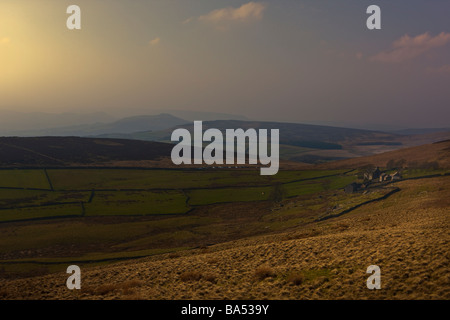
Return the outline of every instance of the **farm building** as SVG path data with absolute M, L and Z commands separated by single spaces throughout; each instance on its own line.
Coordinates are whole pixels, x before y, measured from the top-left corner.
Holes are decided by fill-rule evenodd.
M 376 169 L 370 172 L 368 172 L 364 173 L 364 179 L 367 180 L 375 180 L 380 178 L 381 172 L 377 166 Z
M 346 186 L 345 187 L 344 189 L 345 193 L 353 193 L 357 191 L 361 188 L 361 184 L 360 184 L 353 182 L 355 183 L 352 183 Z

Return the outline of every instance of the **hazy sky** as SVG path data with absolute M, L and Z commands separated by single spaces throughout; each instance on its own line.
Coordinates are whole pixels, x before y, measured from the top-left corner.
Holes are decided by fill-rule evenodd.
M 208 0 L 70 0 L 0 0 L 0 109 L 52 112 L 81 112 L 104 111 L 116 115 L 152 114 L 153 110 L 172 109 L 212 111 L 241 114 L 253 119 L 304 122 L 317 121 L 362 125 L 374 123 L 407 127 L 450 127 L 450 0 L 399 0 L 395 1 L 331 0 L 286 0 L 266 1 Z M 66 8 L 72 4 L 80 5 L 82 12 L 82 30 L 69 31 L 66 27 Z M 368 30 L 366 9 L 371 4 L 380 5 L 382 12 L 382 30 Z

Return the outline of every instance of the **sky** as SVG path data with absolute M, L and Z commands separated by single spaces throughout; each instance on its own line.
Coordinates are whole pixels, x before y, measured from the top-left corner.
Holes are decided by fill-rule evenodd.
M 148 114 L 170 109 L 208 111 L 244 115 L 251 119 L 342 125 L 370 128 L 373 124 L 403 127 L 450 127 L 450 0 L 399 0 L 395 1 L 335 0 L 273 0 L 259 1 L 217 0 L 70 0 L 1 0 L 0 5 L 0 110 L 83 113 L 101 111 L 117 116 Z M 73 3 L 81 7 L 81 30 L 68 30 L 66 8 Z M 381 8 L 381 30 L 368 30 L 366 8 L 373 3 Z

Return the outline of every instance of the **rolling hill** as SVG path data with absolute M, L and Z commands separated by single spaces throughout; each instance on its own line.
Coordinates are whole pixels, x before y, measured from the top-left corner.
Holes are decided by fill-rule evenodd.
M 7 131 L 7 135 L 21 136 L 25 137 L 34 136 L 92 136 L 106 134 L 124 134 L 142 131 L 157 131 L 166 129 L 189 122 L 180 118 L 165 113 L 157 115 L 145 115 L 128 117 L 112 122 L 100 122 L 68 126 L 59 125 L 47 126 L 43 129 L 11 130 Z
M 48 166 L 62 166 L 93 165 L 97 166 L 110 165 L 120 162 L 127 162 L 158 161 L 163 158 L 169 156 L 173 146 L 165 143 L 133 140 L 111 139 L 98 139 L 74 137 L 38 137 L 32 138 L 10 137 L 4 137 L 0 139 L 0 167 Z
M 377 131 L 325 126 L 291 123 L 229 120 L 203 121 L 203 129 L 216 128 L 222 131 L 231 128 L 241 128 L 245 130 L 250 128 L 261 129 L 280 129 L 280 157 L 284 160 L 315 164 L 332 161 L 376 154 L 403 148 L 436 142 L 450 138 L 450 131 L 428 133 L 416 135 L 404 135 Z M 164 130 L 148 132 L 138 132 L 127 134 L 107 134 L 99 136 L 105 138 L 119 138 L 169 142 L 173 130 L 177 128 L 185 128 L 193 132 L 193 123 L 186 125 L 181 125 Z

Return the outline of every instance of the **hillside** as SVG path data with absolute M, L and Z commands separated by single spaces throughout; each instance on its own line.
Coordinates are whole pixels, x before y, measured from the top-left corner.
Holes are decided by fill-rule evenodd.
M 446 140 L 439 142 L 418 146 L 416 147 L 404 148 L 397 150 L 369 156 L 326 163 L 317 166 L 317 168 L 324 169 L 351 168 L 357 168 L 369 165 L 373 165 L 381 167 L 386 167 L 390 161 L 396 164 L 402 161 L 404 166 L 417 167 L 419 168 L 425 166 L 435 163 L 441 168 L 450 168 L 450 140 Z
M 132 140 L 114 139 L 96 139 L 73 137 L 39 137 L 31 138 L 9 137 L 0 137 L 0 167 L 49 166 L 104 165 L 110 165 L 120 161 L 129 161 L 140 162 L 148 160 L 155 161 L 165 157 L 169 157 L 171 152 L 172 146 L 164 143 Z
M 0 280 L 0 296 L 4 299 L 296 299 L 449 299 L 448 253 L 450 248 L 448 233 L 449 224 L 448 213 L 450 188 L 447 177 L 423 180 L 405 181 L 397 183 L 401 191 L 381 202 L 377 202 L 361 207 L 346 215 L 327 221 L 295 227 L 284 233 L 249 238 L 182 252 L 123 262 L 112 265 L 82 269 L 83 280 L 81 291 L 71 292 L 65 286 L 66 274 L 62 272 L 44 276 L 17 280 Z M 366 268 L 374 264 L 381 268 L 381 290 L 368 290 L 366 286 L 367 277 Z
M 408 147 L 420 145 L 450 139 L 450 131 L 428 130 L 423 130 L 423 133 L 409 135 L 377 131 L 327 126 L 292 123 L 259 121 L 227 120 L 203 121 L 203 129 L 216 128 L 223 132 L 227 129 L 279 129 L 280 135 L 280 157 L 283 162 L 294 162 L 308 164 L 318 164 L 333 161 L 372 155 Z M 173 130 L 180 128 L 185 128 L 193 132 L 193 122 L 165 113 L 157 115 L 147 115 L 124 118 L 113 122 L 84 124 L 71 126 L 48 127 L 44 129 L 20 130 L 8 131 L 8 135 L 24 137 L 41 136 L 64 137 L 79 136 L 77 137 L 105 138 L 165 142 L 170 142 Z M 216 114 L 226 118 L 227 114 Z
M 371 155 L 394 150 L 401 148 L 431 143 L 442 140 L 450 139 L 450 132 L 436 132 L 417 135 L 403 135 L 384 132 L 337 127 L 288 123 L 252 121 L 218 120 L 203 122 L 203 129 L 216 128 L 222 131 L 231 128 L 241 128 L 245 130 L 250 128 L 259 129 L 279 129 L 280 135 L 280 157 L 284 160 L 315 164 L 337 160 Z M 173 130 L 177 128 L 185 128 L 193 132 L 193 123 L 164 130 L 148 132 L 137 132 L 129 134 L 107 134 L 100 137 L 135 139 L 149 141 L 160 141 L 169 142 Z
M 120 160 L 127 147 L 137 152 L 154 151 L 145 155 L 153 160 L 172 146 L 152 142 L 104 139 L 60 138 L 3 138 L 1 155 L 18 153 L 9 161 L 13 164 L 25 155 L 25 160 L 54 161 L 56 169 L 0 169 L 0 299 L 319 299 L 449 299 L 448 248 L 449 170 L 435 168 L 402 170 L 403 179 L 369 184 L 360 191 L 347 193 L 343 187 L 360 180 L 358 167 L 335 170 L 313 166 L 300 170 L 281 170 L 276 176 L 262 176 L 255 170 L 145 170 L 137 168 L 85 168 L 69 165 L 80 162 L 79 156 L 100 163 L 110 163 L 112 158 Z M 448 160 L 449 140 L 439 143 L 387 153 L 413 161 L 434 162 Z M 65 286 L 65 268 L 73 263 L 82 267 L 83 283 L 81 291 L 68 291 Z M 382 269 L 382 290 L 371 291 L 366 288 L 366 268 L 374 263 Z M 355 165 L 387 161 L 384 154 L 361 159 Z M 139 160 L 143 154 L 134 154 Z

